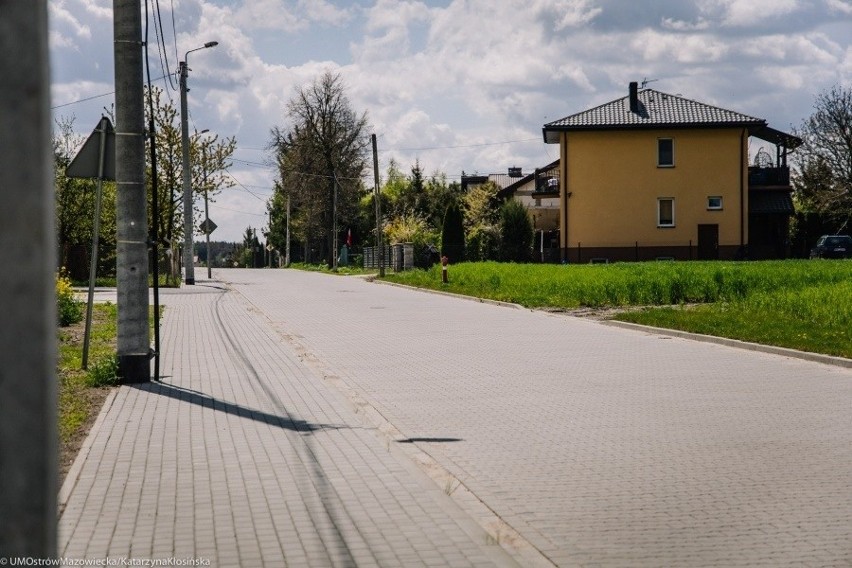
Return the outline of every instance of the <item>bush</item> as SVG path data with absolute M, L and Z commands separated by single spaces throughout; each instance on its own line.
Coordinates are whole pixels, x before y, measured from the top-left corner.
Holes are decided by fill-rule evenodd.
M 56 284 L 57 312 L 60 326 L 68 326 L 72 324 L 80 322 L 83 318 L 83 303 L 75 299 L 71 281 L 65 270 L 63 269 L 56 275 Z
M 441 243 L 442 241 L 441 254 L 448 257 L 450 263 L 457 263 L 465 260 L 465 243 L 464 224 L 463 214 L 458 203 L 452 203 L 447 209 L 444 219 Z
M 466 251 L 468 260 L 479 261 L 498 260 L 501 253 L 501 239 L 500 228 L 495 225 L 488 225 L 480 224 L 471 228 L 467 236 Z
M 118 358 L 116 354 L 113 354 L 100 359 L 90 368 L 85 380 L 87 386 L 92 387 L 101 387 L 118 385 L 120 381 L 118 377 Z
M 517 201 L 511 200 L 502 205 L 500 212 L 501 220 L 502 254 L 504 260 L 515 262 L 529 262 L 533 238 L 533 228 L 526 207 Z

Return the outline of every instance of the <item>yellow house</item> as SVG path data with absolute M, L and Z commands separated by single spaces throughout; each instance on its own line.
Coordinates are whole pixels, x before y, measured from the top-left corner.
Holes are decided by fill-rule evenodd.
M 768 127 L 764 120 L 651 89 L 640 89 L 634 81 L 627 96 L 544 125 L 544 142 L 560 145 L 559 174 L 559 241 L 561 260 L 571 262 L 615 261 L 619 260 L 769 258 L 785 256 L 787 228 L 793 211 L 786 159 L 788 152 L 802 143 L 799 139 Z M 748 167 L 748 140 L 752 135 L 776 145 L 776 162 Z

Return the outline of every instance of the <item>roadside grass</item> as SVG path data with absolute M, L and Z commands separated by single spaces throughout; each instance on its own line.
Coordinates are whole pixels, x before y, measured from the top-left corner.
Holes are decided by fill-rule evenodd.
M 160 287 L 167 288 L 179 288 L 181 283 L 181 278 L 179 277 L 176 279 L 172 278 L 167 274 L 160 273 L 158 279 Z M 116 277 L 97 277 L 95 280 L 95 286 L 112 288 L 116 287 L 117 283 Z M 89 283 L 88 279 L 83 280 L 74 280 L 72 283 L 74 287 L 80 288 L 82 287 L 88 289 Z M 153 275 L 149 275 L 148 280 L 149 287 L 153 287 Z
M 59 329 L 58 397 L 59 401 L 59 413 L 58 426 L 61 445 L 71 441 L 77 432 L 98 409 L 92 409 L 90 403 L 90 372 L 81 370 L 84 329 L 84 321 L 74 326 Z M 117 329 L 116 325 L 117 309 L 115 304 L 107 303 L 93 305 L 93 322 L 90 341 L 88 365 L 90 370 L 94 369 L 115 357 Z
M 559 308 L 566 309 L 641 306 L 646 309 L 618 314 L 615 319 L 852 358 L 852 261 L 787 260 L 755 262 L 667 262 L 621 263 L 606 265 L 530 265 L 490 263 L 463 263 L 449 267 L 449 284 L 441 285 L 440 266 L 429 270 L 387 274 L 387 280 L 412 285 L 519 304 L 531 308 Z
M 339 266 L 337 271 L 332 271 L 326 264 L 292 263 L 289 268 L 306 271 L 341 275 L 345 276 L 350 275 L 365 275 L 374 274 L 378 272 L 376 269 L 366 269 L 356 266 Z

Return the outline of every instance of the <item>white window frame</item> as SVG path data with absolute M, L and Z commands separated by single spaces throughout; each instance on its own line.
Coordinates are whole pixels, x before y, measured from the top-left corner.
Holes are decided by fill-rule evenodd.
M 675 149 L 674 138 L 670 137 L 661 137 L 657 139 L 657 168 L 671 168 L 675 167 Z M 669 141 L 671 144 L 671 163 L 665 164 L 661 163 L 660 143 L 665 140 Z
M 707 196 L 707 210 L 716 211 L 723 210 L 723 196 Z M 718 206 L 711 205 L 711 200 L 718 200 Z
M 658 197 L 657 200 L 657 228 L 671 228 L 675 227 L 676 219 L 675 197 Z M 661 204 L 665 201 L 671 201 L 671 224 L 663 223 L 661 217 Z

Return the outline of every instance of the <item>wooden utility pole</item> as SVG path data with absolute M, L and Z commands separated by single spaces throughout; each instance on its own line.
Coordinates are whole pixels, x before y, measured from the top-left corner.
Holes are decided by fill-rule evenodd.
M 3 563 L 56 557 L 57 484 L 56 377 L 57 322 L 55 288 L 56 251 L 53 158 L 51 151 L 50 81 L 48 59 L 48 9 L 46 0 L 2 2 L 2 34 L 0 38 L 0 75 L 5 81 L 0 93 L 0 214 L 0 248 L 4 256 L 4 270 L 0 271 L 0 311 L 4 320 L 0 330 L 0 485 L 0 559 Z
M 149 382 L 150 378 L 150 351 L 148 285 L 148 238 L 145 182 L 144 111 L 143 67 L 142 63 L 141 6 L 140 0 L 113 0 L 116 119 L 116 166 L 117 284 L 117 343 L 119 374 L 125 383 Z

